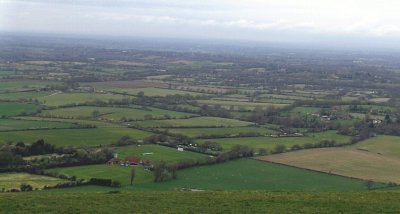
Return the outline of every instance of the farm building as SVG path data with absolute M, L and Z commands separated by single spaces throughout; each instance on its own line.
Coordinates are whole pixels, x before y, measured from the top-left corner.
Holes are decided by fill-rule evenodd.
M 132 165 L 136 165 L 140 164 L 140 158 L 133 156 L 128 156 L 130 157 L 126 157 L 124 161 L 125 164 Z
M 110 165 L 119 164 L 123 162 L 118 158 L 115 157 L 111 159 L 106 163 Z

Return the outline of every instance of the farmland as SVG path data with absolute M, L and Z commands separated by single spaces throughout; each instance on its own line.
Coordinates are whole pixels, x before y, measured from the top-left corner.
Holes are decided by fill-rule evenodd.
M 142 120 L 146 117 L 157 118 L 166 118 L 164 117 L 178 118 L 189 117 L 193 115 L 191 114 L 166 110 L 154 108 L 126 107 L 128 108 L 108 107 L 100 107 L 80 106 L 82 107 L 62 108 L 52 110 L 44 111 L 39 115 L 47 117 L 75 118 L 87 118 L 89 119 L 94 118 L 118 121 L 124 118 L 129 119 Z
M 33 142 L 39 139 L 44 139 L 45 141 L 55 145 L 62 146 L 90 146 L 105 145 L 115 143 L 120 137 L 125 136 L 130 136 L 135 139 L 139 139 L 139 140 L 151 135 L 151 133 L 139 130 L 127 128 L 117 128 L 112 127 L 108 128 L 100 128 L 78 129 L 66 129 L 46 130 L 22 131 L 4 132 L 0 132 L 0 143 L 14 142 L 18 142 L 20 141 L 30 143 L 28 142 Z
M 399 177 L 400 175 L 398 169 L 400 166 L 400 161 L 397 148 L 398 146 L 398 138 L 396 138 L 385 136 L 380 136 L 365 141 L 353 146 L 338 148 L 329 148 L 306 150 L 283 154 L 261 157 L 258 159 L 304 168 L 330 173 L 367 180 L 369 179 L 380 182 L 400 182 Z
M 0 176 L 0 189 L 4 188 L 5 189 L 19 189 L 20 185 L 23 184 L 28 184 L 32 186 L 34 188 L 41 189 L 45 186 L 49 186 L 56 185 L 56 184 L 65 182 L 67 181 L 56 178 L 45 176 L 35 175 L 24 173 L 1 173 Z
M 235 127 L 248 126 L 254 124 L 250 122 L 241 121 L 233 119 L 220 118 L 214 117 L 193 117 L 195 118 L 186 119 L 182 119 L 160 120 L 151 120 L 131 123 L 131 124 L 143 127 L 161 127 L 159 128 L 168 127 L 223 127 Z
M 95 41 L 58 39 L 48 40 L 39 36 L 10 44 L 0 43 L 0 193 L 0 209 L 0 213 L 18 212 L 25 213 L 79 212 L 104 213 L 114 212 L 165 213 L 256 213 L 268 211 L 275 213 L 386 213 L 394 213 L 398 210 L 400 167 L 400 66 L 396 54 L 347 53 L 283 49 L 277 48 L 248 50 L 245 46 L 235 49 L 224 46 L 191 45 L 189 41 L 160 48 L 140 49 L 146 42 L 129 43 L 106 42 L 99 44 Z M 10 192 L 21 191 L 20 196 Z M 33 190 L 30 194 L 22 192 Z
M 238 144 L 241 145 L 246 145 L 258 149 L 262 148 L 266 149 L 271 150 L 278 145 L 285 145 L 286 147 L 290 147 L 294 145 L 303 145 L 308 144 L 317 143 L 324 140 L 334 140 L 340 144 L 347 143 L 350 139 L 350 137 L 336 134 L 334 131 L 326 131 L 328 132 L 314 133 L 310 133 L 306 136 L 298 137 L 248 137 L 232 138 L 214 139 L 198 140 L 199 143 L 203 143 L 207 141 L 217 142 L 225 149 L 229 149 L 233 146 Z

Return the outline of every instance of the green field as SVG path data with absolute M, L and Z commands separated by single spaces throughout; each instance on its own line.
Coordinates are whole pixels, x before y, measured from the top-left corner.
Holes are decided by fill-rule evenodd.
M 348 136 L 336 134 L 336 131 L 328 131 L 324 132 L 316 133 L 311 133 L 306 136 L 300 137 L 252 137 L 230 138 L 208 139 L 201 140 L 197 140 L 198 143 L 203 143 L 207 141 L 217 142 L 222 146 L 224 150 L 228 150 L 233 146 L 238 144 L 242 145 L 246 145 L 255 149 L 264 148 L 269 150 L 273 149 L 277 145 L 285 145 L 286 147 L 290 147 L 296 144 L 301 145 L 308 143 L 317 143 L 324 140 L 334 140 L 338 143 L 346 143 L 350 141 L 350 137 Z
M 101 87 L 102 88 L 106 90 L 122 93 L 125 93 L 131 95 L 136 95 L 140 92 L 144 92 L 145 97 L 146 96 L 158 96 L 177 95 L 184 95 L 201 96 L 208 95 L 201 93 L 193 92 L 178 90 L 167 89 L 159 88 L 135 88 L 131 89 L 121 88 Z
M 51 92 L 42 92 L 44 91 L 38 92 L 34 92 L 28 91 L 30 92 L 22 92 L 4 93 L 0 93 L 0 100 L 11 101 L 29 100 L 34 99 L 40 99 L 45 97 L 51 95 Z
M 67 182 L 64 180 L 60 179 L 46 176 L 36 175 L 25 173 L 0 173 L 0 189 L 4 188 L 5 189 L 19 189 L 21 184 L 28 184 L 32 186 L 35 190 L 36 188 L 40 189 L 47 185 L 48 186 L 52 186 L 57 184 Z
M 78 127 L 77 125 L 69 123 L 55 122 L 49 121 L 45 121 L 25 120 L 5 119 L 0 119 L 0 131 L 16 130 L 37 129 L 44 129 L 65 128 L 73 128 Z
M 167 115 L 172 118 L 180 118 L 192 116 L 192 114 L 173 111 L 166 110 L 155 108 L 148 108 L 144 109 L 136 107 L 134 108 L 129 108 L 107 107 L 99 107 L 81 106 L 79 107 L 66 108 L 62 108 L 51 110 L 44 111 L 39 115 L 47 117 L 49 116 L 53 117 L 72 118 L 91 118 L 95 117 L 99 119 L 104 119 L 108 120 L 117 121 L 124 117 L 128 119 L 142 120 L 146 117 L 149 117 L 163 119 Z M 98 115 L 93 115 L 94 110 L 98 112 Z
M 255 133 L 263 135 L 268 134 L 274 134 L 277 132 L 275 131 L 267 128 L 259 127 L 234 127 L 230 128 L 181 128 L 163 129 L 164 131 L 168 131 L 169 133 L 180 134 L 185 135 L 191 137 L 196 137 L 214 135 L 230 135 L 234 136 L 241 133 Z
M 4 132 L 0 132 L 0 143 L 15 142 L 21 141 L 26 143 L 30 143 L 38 140 L 39 139 L 44 139 L 48 143 L 60 146 L 89 146 L 104 145 L 114 143 L 122 136 L 129 136 L 135 139 L 142 139 L 153 134 L 151 133 L 135 129 L 127 128 L 115 128 L 111 127 L 109 128 L 102 128 L 80 129 L 65 129 L 45 130 L 23 131 Z
M 292 190 L 322 191 L 331 190 L 366 190 L 363 180 L 352 179 L 301 169 L 249 159 L 242 159 L 242 160 L 226 162 L 226 163 L 191 168 L 178 171 L 178 179 L 159 183 L 153 183 L 152 173 L 140 167 L 135 167 L 136 174 L 134 187 L 129 185 L 131 168 L 129 167 L 110 165 L 106 164 L 60 168 L 51 169 L 50 172 L 55 172 L 71 176 L 88 179 L 93 177 L 114 179 L 122 182 L 124 190 L 171 190 L 183 188 L 190 188 L 208 190 L 281 190 L 279 191 Z
M 125 187 L 129 186 L 130 184 L 131 167 L 122 166 L 116 165 L 112 165 L 101 164 L 97 165 L 91 165 L 71 167 L 57 168 L 51 169 L 47 172 L 53 172 L 70 176 L 75 176 L 82 179 L 99 178 L 110 179 L 119 181 Z M 153 182 L 153 176 L 151 172 L 142 167 L 138 166 L 135 168 L 136 174 L 134 183 L 135 187 L 140 186 L 144 184 L 148 184 Z
M 201 105 L 205 104 L 210 105 L 220 105 L 220 106 L 225 108 L 228 109 L 232 106 L 234 107 L 234 110 L 244 109 L 247 110 L 252 110 L 256 107 L 268 108 L 269 107 L 276 107 L 278 108 L 287 106 L 289 104 L 270 103 L 262 103 L 248 102 L 232 101 L 212 100 L 198 100 L 197 102 Z
M 236 127 L 252 125 L 253 123 L 249 122 L 232 119 L 221 118 L 217 117 L 193 117 L 195 118 L 183 119 L 160 120 L 153 120 L 145 121 L 133 122 L 130 124 L 137 125 L 143 127 L 153 127 L 157 128 L 157 127 L 161 128 L 166 127 Z
M 39 98 L 39 102 L 40 101 L 44 104 L 50 106 L 60 106 L 68 104 L 76 104 L 88 102 L 93 102 L 98 100 L 102 101 L 117 100 L 121 100 L 124 98 L 129 98 L 129 96 L 118 95 L 110 94 L 106 94 L 86 93 L 54 93 L 47 96 Z
M 27 104 L 8 102 L 0 102 L 0 117 L 5 116 L 14 116 L 23 113 L 33 113 L 37 111 L 37 106 L 32 104 Z
M 177 149 L 163 146 L 148 144 L 144 144 L 146 145 L 134 146 L 118 147 L 114 148 L 114 152 L 117 153 L 119 158 L 123 159 L 128 156 L 136 156 L 143 160 L 157 161 L 162 160 L 170 162 L 173 162 L 181 160 L 188 160 L 186 159 L 195 160 L 200 160 L 209 158 L 208 156 L 203 154 L 187 151 L 178 151 Z

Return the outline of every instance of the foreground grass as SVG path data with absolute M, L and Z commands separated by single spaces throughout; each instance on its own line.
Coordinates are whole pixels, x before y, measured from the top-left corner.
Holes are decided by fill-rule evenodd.
M 33 193 L 8 193 L 0 194 L 0 213 L 397 213 L 400 209 L 400 193 L 396 192 L 325 192 L 321 193 L 309 192 L 146 192 L 110 194 L 102 193 Z

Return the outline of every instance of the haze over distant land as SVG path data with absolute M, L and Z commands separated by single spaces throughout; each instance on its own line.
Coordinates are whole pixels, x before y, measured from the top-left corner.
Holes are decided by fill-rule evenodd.
M 391 48 L 396 49 L 400 48 L 400 1 L 392 0 L 337 0 L 333 1 L 325 0 L 250 0 L 246 1 L 230 0 L 222 0 L 218 1 L 208 0 L 199 1 L 167 0 L 142 1 L 138 0 L 116 0 L 110 1 L 96 0 L 0 0 L 0 32 L 37 33 L 119 36 L 130 37 L 173 38 L 196 39 L 221 39 L 280 43 L 291 44 L 308 44 L 335 47 L 352 47 Z

